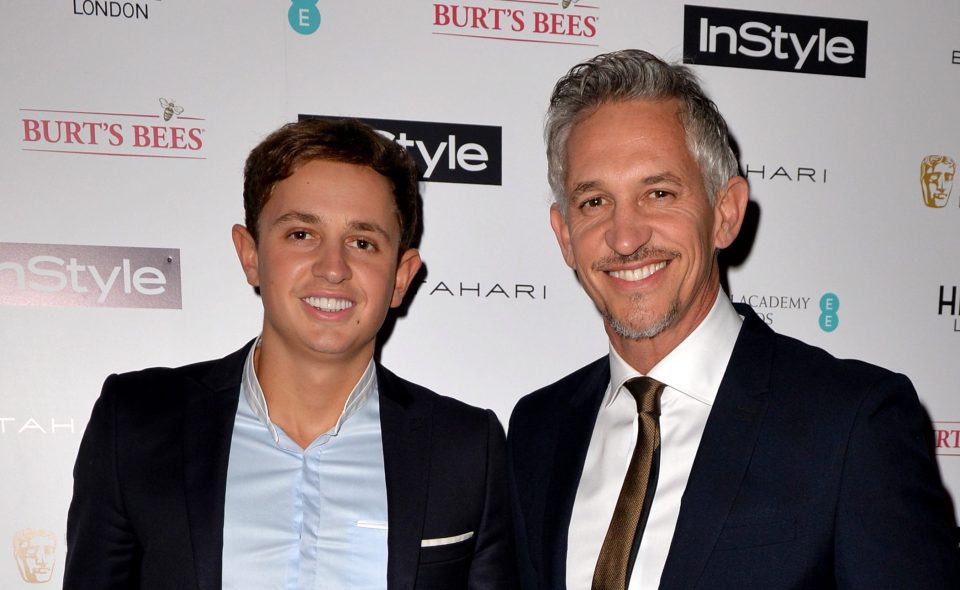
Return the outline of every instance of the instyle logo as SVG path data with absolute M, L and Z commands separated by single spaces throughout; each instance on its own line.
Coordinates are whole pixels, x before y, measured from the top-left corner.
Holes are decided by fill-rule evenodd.
M 513 42 L 527 42 L 598 47 L 599 8 L 594 1 L 583 0 L 466 0 L 465 1 L 434 3 L 432 7 L 432 23 L 434 35 Z
M 494 282 L 482 283 L 478 281 L 467 281 L 441 280 L 433 282 L 425 282 L 424 288 L 429 296 L 486 300 L 494 299 L 498 300 L 535 301 L 545 300 L 547 296 L 547 285 L 524 284 L 512 282 Z
M 201 125 L 205 118 L 194 116 L 180 101 L 170 98 L 160 97 L 147 104 L 150 108 L 141 113 L 107 112 L 87 110 L 20 108 L 21 149 L 25 151 L 104 156 L 139 157 L 185 159 L 205 159 L 204 150 L 205 128 Z
M 952 421 L 946 422 L 933 422 L 935 449 L 937 455 L 948 456 L 956 456 L 960 457 L 960 422 Z
M 744 163 L 744 176 L 751 181 L 763 181 L 811 184 L 827 184 L 828 172 L 827 168 L 778 164 L 752 163 Z
M 288 21 L 292 29 L 298 33 L 304 35 L 310 35 L 317 31 L 321 22 L 321 15 L 316 5 L 318 0 L 291 0 L 291 5 L 288 10 Z
M 153 2 L 137 2 L 106 0 L 73 0 L 73 14 L 80 16 L 90 16 L 112 18 L 119 18 L 131 20 L 145 20 L 149 19 L 150 6 L 161 0 L 153 0 Z
M 28 528 L 15 531 L 13 538 L 13 547 L 14 557 L 21 577 L 24 582 L 33 584 L 49 582 L 52 577 L 55 563 L 57 540 L 56 535 L 49 530 Z
M 684 9 L 684 63 L 863 78 L 866 74 L 867 42 L 867 21 L 808 16 L 686 5 Z
M 954 159 L 945 155 L 928 155 L 922 161 L 920 167 L 920 180 L 924 205 L 931 208 L 941 208 L 946 207 L 952 194 L 953 182 L 956 171 L 956 163 Z
M 373 127 L 386 137 L 395 141 L 409 152 L 417 163 L 423 181 L 489 185 L 500 185 L 502 173 L 502 128 L 495 126 L 364 118 L 356 119 Z M 322 115 L 300 114 L 299 120 L 312 119 L 336 120 L 342 118 Z
M 958 298 L 958 291 L 960 291 L 960 286 L 956 285 L 939 285 L 938 308 L 938 316 L 945 316 L 949 319 L 953 319 L 953 331 L 960 334 L 960 298 Z
M 0 305 L 73 306 L 181 309 L 180 258 L 178 249 L 10 243 L 0 243 Z

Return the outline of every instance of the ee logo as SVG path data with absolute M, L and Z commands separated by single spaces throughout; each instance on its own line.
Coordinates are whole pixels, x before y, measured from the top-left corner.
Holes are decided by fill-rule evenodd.
M 832 332 L 838 327 L 839 319 L 837 312 L 839 308 L 840 302 L 839 297 L 833 293 L 829 292 L 823 294 L 820 300 L 819 305 L 821 312 L 819 319 L 819 327 L 825 332 Z
M 301 34 L 307 35 L 314 33 L 319 28 L 321 20 L 321 16 L 316 4 L 318 0 L 291 0 L 292 4 L 288 11 L 288 20 L 293 30 Z

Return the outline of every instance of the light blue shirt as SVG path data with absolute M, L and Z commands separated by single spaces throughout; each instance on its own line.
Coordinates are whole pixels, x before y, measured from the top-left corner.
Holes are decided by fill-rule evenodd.
M 373 359 L 349 396 L 338 422 L 303 450 L 281 428 L 271 422 L 265 398 L 256 377 L 253 360 L 255 345 L 246 360 L 230 450 L 224 511 L 223 589 L 290 590 L 339 589 L 382 589 L 386 587 L 387 558 L 387 501 L 376 373 Z

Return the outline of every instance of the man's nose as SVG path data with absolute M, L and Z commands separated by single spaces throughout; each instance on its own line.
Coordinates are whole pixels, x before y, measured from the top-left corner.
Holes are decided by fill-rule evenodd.
M 337 284 L 343 282 L 351 277 L 351 272 L 343 245 L 338 243 L 326 243 L 318 247 L 317 252 L 317 256 L 312 268 L 314 276 L 321 277 L 330 283 Z
M 609 226 L 605 234 L 605 239 L 608 247 L 619 255 L 626 256 L 632 254 L 649 242 L 652 235 L 652 229 L 649 217 L 634 202 L 616 203 L 611 216 Z

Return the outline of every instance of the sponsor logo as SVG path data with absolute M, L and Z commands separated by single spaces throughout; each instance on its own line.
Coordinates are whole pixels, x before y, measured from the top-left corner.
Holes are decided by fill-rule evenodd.
M 364 118 L 357 119 L 375 128 L 378 132 L 407 149 L 417 163 L 423 181 L 489 185 L 500 185 L 502 172 L 502 128 L 495 126 Z M 299 120 L 315 118 L 329 120 L 335 120 L 341 118 L 321 115 L 299 114 Z
M 21 108 L 21 150 L 33 152 L 49 152 L 103 156 L 143 157 L 185 159 L 205 159 L 204 150 L 205 127 L 201 126 L 205 119 L 191 115 L 181 103 L 161 96 L 146 113 L 126 113 L 79 110 Z
M 66 419 L 54 418 L 47 419 L 34 417 L 20 418 L 5 416 L 0 416 L 0 435 L 33 433 L 34 434 L 77 434 L 79 431 L 73 418 Z
M 745 163 L 744 168 L 744 176 L 749 180 L 788 182 L 822 184 L 826 184 L 828 169 L 822 168 L 799 166 L 771 165 L 763 164 L 753 164 Z
M 948 204 L 952 191 L 954 178 L 956 171 L 956 163 L 954 159 L 945 155 L 929 155 L 922 159 L 920 167 L 920 179 L 923 201 L 926 206 L 932 208 L 943 208 Z
M 598 47 L 599 8 L 596 3 L 585 0 L 466 0 L 458 2 L 444 2 L 432 3 L 432 16 L 433 35 L 438 35 L 512 42 L 529 42 Z
M 693 64 L 864 78 L 866 74 L 867 42 L 867 21 L 808 16 L 686 5 L 684 9 L 684 62 Z
M 51 531 L 44 529 L 35 529 L 29 528 L 17 530 L 13 536 L 13 547 L 14 557 L 22 580 L 27 583 L 46 583 L 51 580 L 56 561 L 57 538 Z
M 956 285 L 949 286 L 947 285 L 939 285 L 938 308 L 938 315 L 953 319 L 953 331 L 960 334 L 960 299 L 958 299 L 958 291 L 960 291 L 960 286 Z
M 80 16 L 89 16 L 126 19 L 131 20 L 145 20 L 149 19 L 150 6 L 161 0 L 155 0 L 148 2 L 137 2 L 106 0 L 72 0 L 73 14 Z
M 292 29 L 296 32 L 303 35 L 310 35 L 317 31 L 321 22 L 321 15 L 316 5 L 317 0 L 291 0 L 291 5 L 288 10 L 288 21 Z
M 424 289 L 429 296 L 457 298 L 514 300 L 520 301 L 537 300 L 545 300 L 547 296 L 547 285 L 542 285 L 499 282 L 488 283 L 441 280 L 434 282 L 424 282 Z
M 0 305 L 74 306 L 181 309 L 180 258 L 179 249 L 10 243 L 0 243 Z
M 937 455 L 950 456 L 960 456 L 960 422 L 933 422 L 935 449 Z
M 824 332 L 832 332 L 838 327 L 839 321 L 838 313 L 839 305 L 839 299 L 835 294 L 827 292 L 815 299 L 810 296 L 798 295 L 754 294 L 741 294 L 738 299 L 732 296 L 732 300 L 749 305 L 766 324 L 773 326 L 775 322 L 782 314 L 803 313 L 809 313 L 816 305 L 818 310 L 817 323 Z

